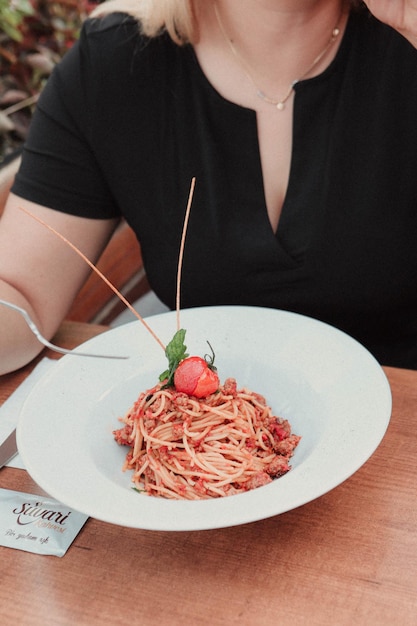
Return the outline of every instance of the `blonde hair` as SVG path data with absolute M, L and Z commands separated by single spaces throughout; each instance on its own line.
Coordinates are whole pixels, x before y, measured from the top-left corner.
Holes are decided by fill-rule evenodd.
M 140 24 L 142 33 L 149 37 L 155 37 L 163 31 L 167 32 L 174 41 L 179 44 L 194 43 L 198 38 L 197 23 L 195 18 L 194 5 L 195 0 L 109 0 L 99 5 L 93 12 L 92 16 L 97 17 L 116 12 L 124 12 L 136 18 Z

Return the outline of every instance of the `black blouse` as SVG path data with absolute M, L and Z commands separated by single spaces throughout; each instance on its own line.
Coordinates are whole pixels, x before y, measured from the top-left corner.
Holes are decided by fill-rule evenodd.
M 179 240 L 192 176 L 197 179 L 184 256 L 182 302 L 184 307 L 218 304 L 249 304 L 290 310 L 326 321 L 360 340 L 383 364 L 417 368 L 417 258 L 415 243 L 417 228 L 417 52 L 405 39 L 364 12 L 352 14 L 335 60 L 320 76 L 299 82 L 295 87 L 293 149 L 289 186 L 277 232 L 273 232 L 266 211 L 256 125 L 256 113 L 223 99 L 203 75 L 191 46 L 177 47 L 165 34 L 151 41 L 139 36 L 136 21 L 120 13 L 86 23 L 79 43 L 68 53 L 49 80 L 38 106 L 14 189 L 16 194 L 54 209 L 100 219 L 123 214 L 138 235 L 151 287 L 168 306 L 174 307 Z

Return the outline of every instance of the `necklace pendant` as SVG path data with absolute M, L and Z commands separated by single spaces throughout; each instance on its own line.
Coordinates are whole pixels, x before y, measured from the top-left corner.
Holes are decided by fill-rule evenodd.
M 262 90 L 258 88 L 252 76 L 250 69 L 235 47 L 232 39 L 230 39 L 225 31 L 219 15 L 216 2 L 213 2 L 214 10 L 217 22 L 223 37 L 228 44 L 231 51 L 245 72 L 246 75 L 255 88 L 257 97 L 267 103 L 276 107 L 277 111 L 283 111 L 294 90 L 295 85 L 301 80 L 308 76 L 311 72 L 325 56 L 331 46 L 336 40 L 340 33 L 340 28 L 337 23 L 332 30 L 331 36 L 325 47 L 315 59 L 307 70 L 297 79 L 292 82 L 290 87 L 285 96 L 278 101 L 267 96 Z

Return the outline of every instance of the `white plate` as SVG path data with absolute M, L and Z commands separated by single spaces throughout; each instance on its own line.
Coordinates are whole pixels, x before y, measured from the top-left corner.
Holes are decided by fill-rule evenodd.
M 178 531 L 209 529 L 237 525 L 280 514 L 311 501 L 342 483 L 364 464 L 378 446 L 387 428 L 391 412 L 391 394 L 385 375 L 376 361 L 362 346 L 345 334 L 321 322 L 292 313 L 255 307 L 208 307 L 181 312 L 181 326 L 187 329 L 186 342 L 190 354 L 203 355 L 208 352 L 207 339 L 214 348 L 220 378 L 235 377 L 238 383 L 264 395 L 276 414 L 289 418 L 294 433 L 303 437 L 293 457 L 291 471 L 270 484 L 240 495 L 201 501 L 175 501 L 143 495 L 131 489 L 131 474 L 120 471 L 127 449 L 114 443 L 112 431 L 120 425 L 118 421 L 142 391 L 152 386 L 166 366 L 166 358 L 161 348 L 139 322 L 134 322 L 102 334 L 87 342 L 80 350 L 133 356 L 125 361 L 65 356 L 40 380 L 24 404 L 17 430 L 19 450 L 30 476 L 52 497 L 92 517 L 114 524 L 145 529 Z M 164 343 L 168 343 L 176 330 L 175 313 L 166 313 L 147 320 Z

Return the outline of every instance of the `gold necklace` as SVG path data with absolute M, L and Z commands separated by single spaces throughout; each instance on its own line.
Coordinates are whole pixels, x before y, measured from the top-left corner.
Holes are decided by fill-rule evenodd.
M 238 52 L 232 41 L 227 35 L 218 12 L 217 3 L 214 3 L 214 9 L 217 22 L 222 35 L 228 44 L 231 51 L 240 65 L 244 68 L 245 73 L 255 89 L 257 97 L 265 102 L 274 106 L 281 111 L 285 109 L 285 104 L 292 94 L 295 85 L 306 77 L 319 63 L 334 43 L 340 34 L 339 19 L 335 27 L 332 29 L 331 36 L 324 49 L 318 54 L 305 72 L 297 79 L 292 82 L 288 90 L 281 99 L 275 100 L 267 96 L 256 84 L 244 60 Z

